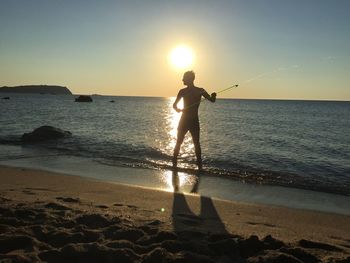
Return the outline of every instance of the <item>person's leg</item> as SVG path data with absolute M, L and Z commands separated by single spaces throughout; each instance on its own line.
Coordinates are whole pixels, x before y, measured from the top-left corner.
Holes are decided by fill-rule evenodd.
M 179 129 L 177 135 L 177 141 L 174 149 L 173 158 L 173 167 L 176 168 L 177 166 L 177 160 L 181 145 L 184 139 L 186 132 L 187 131 Z
M 197 161 L 198 169 L 201 170 L 202 170 L 202 163 L 201 154 L 200 137 L 200 130 L 199 126 L 200 125 L 196 126 L 190 130 L 195 148 L 195 152 Z

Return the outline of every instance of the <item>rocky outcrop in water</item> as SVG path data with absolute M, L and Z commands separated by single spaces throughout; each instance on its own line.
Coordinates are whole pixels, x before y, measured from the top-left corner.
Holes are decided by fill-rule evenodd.
M 29 133 L 24 133 L 22 136 L 22 141 L 25 142 L 37 142 L 49 140 L 62 138 L 72 136 L 71 132 L 62 130 L 58 128 L 50 126 L 42 126 L 38 128 Z
M 20 86 L 8 87 L 9 86 L 0 87 L 0 92 L 5 93 L 23 93 L 42 94 L 52 94 L 57 95 L 61 94 L 72 95 L 72 93 L 67 87 L 54 85 L 22 85 L 24 86 Z
M 92 98 L 89 96 L 85 95 L 81 95 L 77 98 L 75 98 L 75 102 L 92 102 Z

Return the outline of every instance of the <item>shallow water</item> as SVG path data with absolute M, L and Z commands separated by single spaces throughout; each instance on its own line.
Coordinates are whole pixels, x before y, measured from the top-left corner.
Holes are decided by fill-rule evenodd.
M 133 185 L 165 191 L 172 192 L 178 191 L 183 193 L 211 197 L 226 200 L 277 206 L 317 211 L 347 215 L 350 215 L 350 196 L 339 195 L 335 194 L 299 189 L 287 187 L 245 183 L 227 178 L 193 173 L 181 172 L 175 173 L 169 170 L 159 170 L 151 169 L 122 167 L 105 165 L 87 158 L 67 156 L 51 156 L 48 154 L 44 156 L 0 161 L 0 165 L 4 165 L 18 167 L 42 170 L 61 173 L 74 176 L 80 176 L 91 179 L 97 179 L 113 183 Z
M 219 100 L 215 103 L 203 102 L 200 107 L 201 141 L 205 172 L 211 176 L 222 176 L 248 182 L 277 185 L 350 195 L 350 146 L 350 102 L 292 101 L 244 100 Z M 172 109 L 173 98 L 121 97 L 93 96 L 94 103 L 74 103 L 74 96 L 32 95 L 10 95 L 11 100 L 0 100 L 0 160 L 10 160 L 45 155 L 76 156 L 92 159 L 102 164 L 112 166 L 123 166 L 168 169 L 171 163 L 171 157 L 176 138 L 177 121 L 181 116 Z M 20 143 L 20 137 L 24 132 L 28 132 L 42 125 L 50 125 L 73 132 L 73 137 L 59 141 L 32 145 Z M 187 136 L 181 150 L 179 165 L 187 169 L 195 169 L 195 156 L 190 136 Z M 4 147 L 9 144 L 15 147 Z

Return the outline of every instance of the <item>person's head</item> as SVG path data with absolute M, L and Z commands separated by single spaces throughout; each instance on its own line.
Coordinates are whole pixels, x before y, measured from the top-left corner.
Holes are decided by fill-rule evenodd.
M 184 84 L 187 85 L 192 85 L 194 81 L 195 77 L 195 73 L 192 71 L 188 71 L 184 73 L 183 78 L 183 80 L 182 78 Z

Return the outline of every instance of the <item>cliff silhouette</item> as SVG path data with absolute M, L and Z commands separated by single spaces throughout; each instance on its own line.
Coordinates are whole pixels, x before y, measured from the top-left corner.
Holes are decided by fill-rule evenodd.
M 20 86 L 16 86 L 10 87 L 6 86 L 0 87 L 0 92 L 5 93 L 24 93 L 45 94 L 63 94 L 72 95 L 72 92 L 66 87 L 54 85 L 24 85 Z

